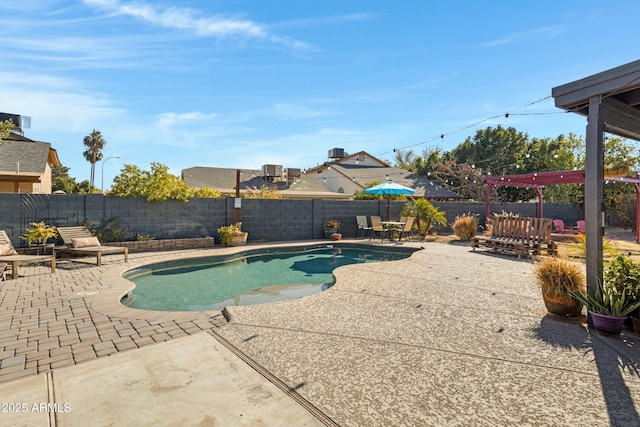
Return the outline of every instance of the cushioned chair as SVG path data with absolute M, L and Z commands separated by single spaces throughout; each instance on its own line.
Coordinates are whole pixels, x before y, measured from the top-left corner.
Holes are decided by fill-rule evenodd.
M 51 262 L 51 272 L 55 272 L 56 265 L 55 262 L 55 255 L 28 255 L 18 254 L 11 242 L 8 236 L 4 230 L 0 230 L 0 263 L 6 263 L 0 272 L 3 277 L 6 278 L 7 264 L 11 264 L 12 278 L 16 279 L 19 275 L 19 266 L 43 262 Z
M 584 220 L 578 220 L 576 224 L 576 226 L 578 233 L 585 234 L 586 232 L 586 221 Z
M 55 251 L 59 252 L 63 252 L 91 256 L 96 256 L 97 260 L 97 265 L 100 266 L 102 261 L 102 255 L 115 254 L 124 254 L 124 261 L 128 261 L 128 247 L 103 246 L 96 237 L 92 235 L 90 231 L 84 226 L 75 226 L 73 227 L 57 227 L 58 232 L 63 241 L 65 246 Z

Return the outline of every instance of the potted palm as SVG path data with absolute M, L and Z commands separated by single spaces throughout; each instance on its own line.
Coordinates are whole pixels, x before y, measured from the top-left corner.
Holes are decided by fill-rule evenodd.
M 239 222 L 234 224 L 223 226 L 217 229 L 220 237 L 220 241 L 222 245 L 227 247 L 232 246 L 238 246 L 246 244 L 248 233 L 241 230 L 241 222 Z
M 546 257 L 536 265 L 534 272 L 539 286 L 541 290 L 544 302 L 546 307 L 549 312 L 560 316 L 567 316 L 572 317 L 581 315 L 582 309 L 582 303 L 571 295 L 572 292 L 585 292 L 586 287 L 584 274 L 580 266 L 562 257 Z
M 32 244 L 45 245 L 50 238 L 54 238 L 58 236 L 58 233 L 55 227 L 49 226 L 43 221 L 39 222 L 34 222 L 30 223 L 30 227 L 26 228 L 26 233 L 19 238 L 26 240 L 30 247 Z

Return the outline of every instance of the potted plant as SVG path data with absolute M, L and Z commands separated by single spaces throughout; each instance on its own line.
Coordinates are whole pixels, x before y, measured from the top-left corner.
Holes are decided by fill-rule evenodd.
M 238 246 L 246 244 L 248 233 L 241 230 L 241 222 L 239 222 L 234 224 L 220 227 L 217 230 L 219 234 L 222 246 Z
M 324 224 L 323 228 L 325 236 L 325 238 L 332 238 L 333 235 L 338 233 L 339 228 L 341 224 L 336 220 L 334 219 L 330 219 Z
M 616 289 L 619 294 L 625 291 L 630 303 L 632 303 L 640 301 L 640 264 L 633 262 L 630 257 L 623 254 L 617 254 L 606 266 L 604 272 L 604 279 L 606 283 Z M 640 334 L 640 308 L 639 308 L 630 313 L 631 321 L 636 332 Z
M 572 292 L 585 292 L 585 276 L 580 266 L 562 257 L 546 257 L 541 262 L 536 265 L 534 272 L 539 286 L 541 290 L 544 302 L 546 307 L 549 312 L 560 316 L 580 316 L 582 309 L 582 303 L 571 295 Z
M 26 233 L 19 238 L 26 240 L 29 246 L 33 244 L 45 245 L 47 243 L 48 239 L 53 238 L 58 236 L 58 233 L 55 227 L 46 225 L 44 221 L 39 222 L 34 222 L 30 223 L 30 227 L 26 228 Z
M 572 296 L 582 302 L 587 308 L 591 316 L 594 326 L 598 331 L 616 335 L 621 333 L 623 329 L 625 321 L 629 314 L 640 307 L 640 301 L 633 302 L 628 298 L 626 290 L 618 291 L 612 286 L 603 284 L 599 282 L 596 291 L 594 295 L 584 292 L 572 292 Z

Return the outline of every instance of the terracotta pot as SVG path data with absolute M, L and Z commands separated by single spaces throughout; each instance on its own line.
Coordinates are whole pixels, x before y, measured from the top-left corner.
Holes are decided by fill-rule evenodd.
M 334 240 L 341 240 L 342 238 L 342 234 L 338 233 L 335 233 L 331 235 L 331 239 Z
M 555 315 L 573 317 L 580 316 L 582 311 L 582 304 L 569 295 L 558 295 L 550 293 L 543 293 L 543 299 L 546 307 L 549 312 Z
M 595 329 L 601 332 L 614 335 L 619 335 L 622 331 L 624 327 L 624 322 L 627 316 L 612 316 L 593 312 L 589 310 L 589 313 L 591 316 Z

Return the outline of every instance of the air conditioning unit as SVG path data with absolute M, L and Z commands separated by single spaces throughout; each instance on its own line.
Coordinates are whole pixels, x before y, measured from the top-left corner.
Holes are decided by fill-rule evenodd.
M 31 129 L 31 117 L 5 113 L 0 113 L 0 121 L 11 120 L 16 128 L 21 129 Z
M 282 177 L 283 173 L 283 166 L 281 165 L 274 165 L 270 164 L 272 165 L 263 165 L 262 168 L 262 176 L 265 177 L 271 177 L 269 178 L 278 177 Z
M 301 169 L 299 168 L 288 168 L 284 169 L 284 176 L 288 178 L 299 178 L 301 174 Z
M 343 158 L 345 157 L 345 153 L 343 148 L 332 148 L 334 149 L 330 149 L 328 153 L 328 157 L 334 159 Z

